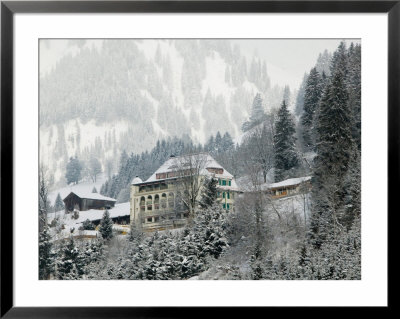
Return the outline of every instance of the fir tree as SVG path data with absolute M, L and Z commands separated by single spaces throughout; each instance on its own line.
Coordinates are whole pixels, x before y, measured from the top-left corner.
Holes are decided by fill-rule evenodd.
M 309 74 L 305 73 L 301 84 L 298 90 L 296 98 L 295 109 L 295 114 L 299 116 L 302 114 L 304 106 L 304 101 L 305 91 L 307 83 L 308 75 Z
M 94 186 L 92 190 L 92 193 L 98 193 L 96 187 Z
M 143 240 L 143 236 L 142 232 L 138 227 L 135 222 L 136 221 L 132 221 L 130 225 L 129 241 L 133 242 L 134 241 L 141 242 L 142 238 Z
M 73 183 L 77 184 L 81 178 L 82 165 L 78 159 L 76 158 L 78 157 L 73 158 L 71 157 L 66 167 L 66 174 L 65 176 L 68 184 Z
M 222 137 L 220 132 L 218 131 L 215 138 L 214 147 L 214 152 L 215 154 L 219 154 L 221 151 L 223 147 L 223 142 Z
M 100 226 L 99 231 L 103 239 L 108 240 L 112 238 L 113 236 L 113 223 L 109 215 L 109 214 L 108 210 L 105 210 L 105 211 L 102 218 L 100 222 Z
M 60 211 L 64 209 L 64 204 L 61 198 L 60 192 L 59 194 L 58 192 L 54 205 L 54 211 L 56 212 Z
M 83 266 L 79 259 L 79 251 L 75 244 L 72 236 L 69 241 L 62 249 L 62 254 L 61 258 L 57 263 L 57 274 L 59 279 L 77 279 L 76 276 L 82 274 L 83 270 L 82 271 Z
M 258 124 L 259 123 L 263 120 L 265 115 L 262 98 L 260 93 L 257 93 L 253 101 L 250 119 L 250 123 L 251 122 L 253 126 Z
M 304 95 L 303 112 L 300 120 L 303 127 L 303 142 L 306 150 L 312 150 L 315 143 L 314 130 L 313 126 L 314 122 L 314 115 L 317 109 L 322 93 L 322 79 L 316 68 L 312 68 L 308 77 Z
M 265 113 L 262 100 L 261 95 L 260 93 L 257 93 L 253 101 L 250 118 L 249 121 L 244 123 L 241 129 L 245 132 L 249 130 L 255 126 L 261 123 L 265 118 Z
M 204 179 L 204 184 L 202 194 L 201 200 L 200 200 L 199 204 L 202 209 L 205 209 L 212 206 L 215 202 L 217 199 L 217 186 L 218 180 L 215 178 Z
M 93 223 L 88 219 L 86 219 L 82 224 L 82 229 L 85 230 L 95 230 L 95 227 Z
M 232 150 L 234 148 L 234 144 L 231 135 L 227 132 L 223 135 L 222 140 L 222 148 L 224 152 Z
M 54 255 L 52 251 L 52 245 L 48 227 L 46 225 L 39 235 L 39 280 L 46 280 L 50 278 L 50 274 L 53 272 L 54 260 Z
M 298 166 L 299 162 L 297 154 L 296 149 L 295 143 L 296 139 L 294 135 L 295 133 L 295 128 L 293 120 L 287 108 L 285 101 L 283 101 L 281 107 L 278 112 L 278 117 L 276 121 L 275 128 L 274 142 L 275 160 L 275 181 L 281 181 L 284 177 L 286 172 Z
M 354 47 L 352 46 L 351 54 L 349 54 L 349 67 L 347 81 L 347 85 L 349 89 L 349 106 L 352 113 L 353 121 L 354 125 L 352 131 L 353 138 L 357 145 L 359 150 L 361 150 L 361 45 L 355 45 Z
M 351 118 L 351 114 L 348 103 L 348 94 L 346 86 L 344 73 L 340 69 L 335 71 L 325 91 L 320 104 L 320 109 L 316 123 L 317 139 L 317 143 L 316 147 L 317 155 L 314 161 L 315 168 L 314 172 L 312 198 L 313 204 L 311 219 L 311 231 L 310 235 L 313 243 L 316 247 L 320 247 L 324 240 L 338 228 L 339 212 L 343 209 L 345 194 L 345 177 L 347 173 L 354 143 L 352 139 L 351 131 L 352 125 Z

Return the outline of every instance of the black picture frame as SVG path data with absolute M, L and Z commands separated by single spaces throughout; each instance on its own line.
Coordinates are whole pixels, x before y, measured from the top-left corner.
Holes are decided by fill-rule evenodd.
M 13 192 L 13 56 L 13 21 L 15 13 L 120 13 L 125 12 L 146 13 L 211 13 L 234 12 L 255 13 L 259 12 L 282 13 L 388 13 L 388 160 L 388 218 L 390 218 L 389 212 L 398 213 L 396 186 L 399 180 L 399 164 L 400 124 L 399 126 L 400 77 L 400 0 L 390 1 L 274 1 L 1 1 L 1 282 L 1 318 L 106 318 L 163 317 L 172 318 L 203 314 L 226 316 L 226 308 L 198 308 L 194 313 L 192 308 L 176 308 L 86 307 L 51 308 L 41 307 L 28 308 L 14 307 L 13 298 Z M 297 315 L 310 311 L 306 307 L 300 308 L 291 307 L 292 312 Z M 243 308 L 233 310 L 240 315 L 247 313 L 248 309 Z M 388 303 L 388 310 L 392 304 L 389 296 Z M 394 223 L 389 222 L 387 227 L 394 227 Z

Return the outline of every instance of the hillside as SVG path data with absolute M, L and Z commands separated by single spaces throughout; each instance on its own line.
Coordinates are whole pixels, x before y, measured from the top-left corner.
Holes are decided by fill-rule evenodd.
M 40 88 L 40 159 L 50 169 L 56 183 L 63 180 L 66 162 L 73 155 L 86 161 L 91 155 L 97 157 L 105 168 L 107 161 L 116 171 L 118 156 L 123 149 L 136 154 L 151 149 L 159 138 L 190 136 L 195 143 L 205 143 L 209 137 L 217 132 L 229 132 L 234 138 L 240 136 L 242 123 L 248 118 L 251 104 L 256 93 L 260 92 L 264 97 L 265 108 L 278 107 L 284 91 L 279 87 L 272 87 L 267 71 L 267 62 L 255 57 L 250 62 L 242 55 L 239 47 L 227 41 L 132 40 L 120 41 L 106 40 L 95 46 L 81 45 L 74 55 L 69 54 L 63 57 L 52 70 L 41 77 Z M 71 46 L 76 46 L 76 42 L 71 42 Z

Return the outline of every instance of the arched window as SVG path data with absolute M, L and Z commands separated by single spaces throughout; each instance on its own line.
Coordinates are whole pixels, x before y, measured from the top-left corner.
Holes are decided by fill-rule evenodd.
M 140 211 L 143 212 L 145 211 L 145 198 L 143 195 L 140 199 Z
M 174 208 L 175 206 L 175 198 L 174 193 L 170 192 L 168 195 L 168 204 L 169 208 Z
M 159 205 L 160 199 L 158 194 L 156 194 L 154 200 L 154 209 L 157 210 L 159 209 Z
M 161 198 L 161 206 L 164 210 L 167 206 L 167 197 L 166 193 L 162 193 Z
M 150 195 L 148 195 L 146 204 L 147 206 L 147 210 L 152 210 L 152 203 L 153 205 L 152 196 Z

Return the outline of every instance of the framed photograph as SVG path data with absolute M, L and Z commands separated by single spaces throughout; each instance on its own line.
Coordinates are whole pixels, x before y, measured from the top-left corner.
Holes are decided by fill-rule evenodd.
M 187 316 L 193 307 L 223 315 L 224 307 L 383 307 L 388 308 L 388 213 L 397 208 L 393 185 L 398 182 L 400 3 L 396 1 L 9 1 L 1 1 L 1 316 L 7 317 L 172 317 Z

